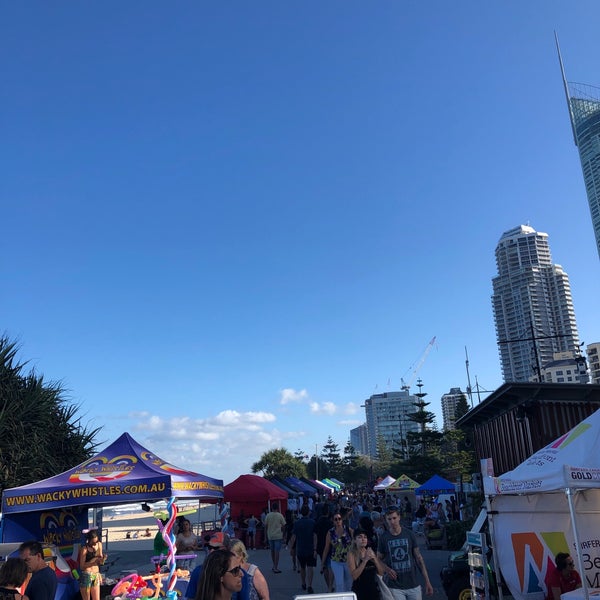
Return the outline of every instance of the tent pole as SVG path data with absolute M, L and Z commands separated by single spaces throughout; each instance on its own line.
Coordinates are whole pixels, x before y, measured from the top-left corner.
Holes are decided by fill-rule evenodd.
M 578 563 L 579 571 L 581 577 L 585 600 L 589 600 L 589 593 L 587 579 L 583 565 L 583 559 L 581 553 L 581 547 L 579 539 L 579 534 L 576 519 L 573 499 L 574 493 L 572 489 L 568 487 L 565 491 L 567 497 L 573 530 L 573 534 Z
M 497 596 L 498 600 L 503 600 L 503 592 L 501 582 L 501 578 L 502 576 L 499 570 L 498 559 L 496 555 L 496 542 L 494 532 L 494 525 L 492 516 L 493 512 L 490 497 L 491 496 L 487 495 L 485 497 L 488 526 L 492 548 L 492 569 L 495 576 Z

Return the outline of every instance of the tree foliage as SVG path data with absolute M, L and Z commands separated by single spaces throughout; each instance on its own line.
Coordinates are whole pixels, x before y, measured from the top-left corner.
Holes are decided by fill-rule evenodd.
M 415 411 L 407 414 L 409 420 L 419 425 L 419 432 L 408 432 L 407 438 L 408 442 L 411 447 L 411 457 L 417 451 L 424 457 L 439 444 L 441 434 L 428 428 L 435 420 L 435 415 L 433 412 L 426 410 L 430 403 L 424 400 L 426 393 L 422 392 L 422 383 L 419 378 L 417 385 L 420 391 L 415 394 L 418 400 L 413 403 L 415 407 Z
M 459 419 L 466 414 L 469 410 L 468 402 L 466 396 L 462 393 L 456 401 L 455 410 L 455 420 Z
M 32 370 L 26 373 L 26 363 L 19 362 L 16 356 L 19 348 L 4 335 L 0 339 L 0 488 L 5 489 L 30 483 L 53 476 L 69 469 L 91 457 L 97 445 L 95 440 L 100 428 L 91 429 L 84 425 L 78 415 L 79 406 L 70 403 L 65 396 L 65 390 L 59 382 L 45 382 L 43 377 Z
M 306 477 L 307 473 L 305 464 L 298 458 L 292 454 L 285 448 L 278 448 L 264 453 L 258 461 L 253 464 L 251 468 L 253 473 L 262 473 L 263 476 L 268 478 L 276 475 L 282 477 Z

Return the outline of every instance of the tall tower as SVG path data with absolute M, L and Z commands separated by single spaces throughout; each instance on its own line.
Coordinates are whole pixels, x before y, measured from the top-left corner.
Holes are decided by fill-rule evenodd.
M 522 225 L 504 233 L 495 249 L 498 275 L 492 279 L 493 288 L 492 303 L 504 382 L 527 381 L 540 381 L 540 367 L 553 360 L 554 352 L 571 352 L 575 357 L 579 352 L 579 340 L 568 276 L 559 265 L 552 264 L 547 234 L 535 231 L 532 227 Z
M 455 430 L 456 414 L 456 406 L 459 398 L 464 397 L 466 401 L 466 394 L 463 393 L 460 388 L 451 388 L 449 392 L 441 396 L 441 401 L 443 420 L 443 427 L 444 431 Z
M 408 432 L 418 432 L 418 425 L 408 418 L 408 414 L 414 411 L 415 396 L 410 394 L 408 390 L 402 390 L 398 392 L 389 392 L 373 395 L 364 402 L 367 430 L 367 454 L 374 459 L 378 457 L 378 444 L 382 443 L 390 452 L 394 449 L 406 448 L 406 441 Z
M 575 144 L 578 148 L 595 236 L 599 255 L 600 257 L 600 88 L 578 83 L 567 82 L 557 37 L 555 33 L 556 43 L 563 82 Z

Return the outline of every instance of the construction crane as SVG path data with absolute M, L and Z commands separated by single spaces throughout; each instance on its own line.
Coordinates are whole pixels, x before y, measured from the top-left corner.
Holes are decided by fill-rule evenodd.
M 419 371 L 423 365 L 431 349 L 434 345 L 436 341 L 436 335 L 430 341 L 426 347 L 420 359 L 410 367 L 405 374 L 405 377 L 410 371 L 411 373 L 408 383 L 405 381 L 404 377 L 401 377 L 401 390 L 409 391 L 411 386 L 414 382 L 417 375 Z

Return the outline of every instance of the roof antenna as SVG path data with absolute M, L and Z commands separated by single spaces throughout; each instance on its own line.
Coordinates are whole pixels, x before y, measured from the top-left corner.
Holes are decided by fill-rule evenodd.
M 472 409 L 473 407 L 473 401 L 471 384 L 470 379 L 469 366 L 469 362 L 467 348 L 465 345 L 465 351 L 466 361 L 465 359 L 467 378 L 468 383 L 467 390 L 467 394 L 469 398 L 471 406 Z
M 562 59 L 557 32 L 554 31 L 556 45 L 558 56 L 561 72 L 565 94 L 566 99 L 569 112 L 571 126 L 575 145 L 578 146 L 575 126 L 574 117 L 572 110 L 571 100 L 569 92 L 568 84 Z

